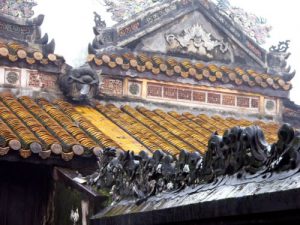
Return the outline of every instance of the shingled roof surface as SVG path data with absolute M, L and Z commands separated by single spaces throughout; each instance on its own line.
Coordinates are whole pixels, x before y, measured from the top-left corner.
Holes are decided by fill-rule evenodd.
M 99 55 L 90 54 L 88 57 L 88 62 L 100 67 L 106 66 L 112 69 L 118 68 L 125 71 L 130 70 L 134 70 L 138 73 L 150 72 L 154 75 L 162 74 L 169 77 L 193 78 L 197 81 L 207 81 L 211 83 L 219 82 L 225 84 L 231 83 L 238 86 L 243 85 L 250 87 L 270 88 L 272 89 L 289 91 L 292 87 L 291 82 L 283 80 L 281 76 L 259 72 L 252 69 L 241 69 L 243 68 L 224 65 L 218 65 L 211 63 L 206 63 L 199 61 L 192 61 L 189 59 L 181 59 L 169 56 L 152 55 L 127 53 L 123 54 L 105 54 Z
M 275 123 L 266 123 L 262 121 L 250 121 L 245 119 L 223 118 L 219 116 L 196 115 L 189 113 L 165 112 L 159 109 L 152 110 L 142 107 L 134 108 L 128 105 L 118 107 L 112 104 L 95 103 L 95 107 L 87 106 L 75 106 L 65 101 L 59 99 L 52 102 L 42 99 L 34 99 L 25 96 L 16 98 L 11 93 L 0 93 L 0 156 L 8 155 L 12 151 L 18 151 L 21 157 L 28 158 L 35 153 L 45 160 L 53 155 L 60 155 L 64 160 L 69 161 L 74 157 L 96 155 L 104 148 L 114 148 L 125 151 L 130 150 L 138 154 L 141 150 L 145 150 L 150 154 L 159 148 L 176 156 L 183 149 L 191 152 L 198 151 L 202 153 L 206 152 L 208 139 L 213 132 L 223 133 L 227 129 L 237 125 L 246 126 L 257 124 L 263 129 L 269 142 L 273 142 L 277 139 L 276 132 L 279 126 Z

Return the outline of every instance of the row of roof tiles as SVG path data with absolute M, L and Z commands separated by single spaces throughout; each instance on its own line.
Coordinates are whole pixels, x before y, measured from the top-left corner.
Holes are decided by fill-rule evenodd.
M 232 83 L 236 85 L 246 85 L 250 87 L 272 88 L 276 90 L 281 89 L 287 91 L 291 89 L 291 83 L 283 80 L 280 76 L 276 76 L 257 72 L 253 70 L 245 70 L 239 67 L 231 68 L 224 65 L 222 66 L 218 66 L 214 64 L 205 64 L 201 62 L 192 62 L 187 59 L 180 60 L 170 57 L 167 58 L 155 55 L 153 56 L 148 56 L 145 54 L 139 54 L 137 55 L 129 53 L 123 54 L 104 54 L 97 56 L 93 54 L 90 54 L 87 61 L 98 66 L 107 66 L 113 69 L 118 67 L 123 70 L 127 70 L 131 69 L 141 73 L 148 71 L 154 75 L 163 74 L 170 77 L 175 76 L 180 76 L 184 78 L 193 78 L 196 80 L 200 81 L 204 80 L 212 83 L 219 82 L 226 84 L 228 83 Z
M 221 133 L 227 129 L 234 126 L 248 126 L 254 124 L 261 126 L 265 133 L 269 142 L 274 142 L 277 136 L 275 132 L 279 126 L 274 123 L 265 123 L 261 121 L 252 122 L 244 119 L 239 120 L 232 118 L 223 118 L 219 116 L 209 117 L 203 114 L 197 116 L 190 113 L 165 112 L 158 109 L 152 111 L 143 107 L 138 107 L 134 108 L 127 105 L 119 108 L 111 104 L 103 105 L 97 102 L 94 109 L 88 106 L 81 106 L 80 110 L 69 103 L 62 100 L 57 100 L 52 103 L 44 99 L 40 99 L 34 100 L 28 97 L 23 97 L 15 98 L 12 94 L 2 93 L 0 96 L 0 156 L 6 155 L 11 151 L 18 151 L 23 158 L 27 158 L 34 154 L 38 154 L 44 159 L 49 158 L 52 154 L 61 156 L 66 161 L 71 160 L 74 156 L 78 156 L 98 154 L 104 148 L 109 147 L 121 150 L 133 150 L 137 152 L 144 150 L 151 152 L 161 149 L 173 155 L 177 155 L 182 149 L 192 152 L 197 151 L 205 153 L 207 146 L 208 139 L 212 133 L 217 131 Z M 105 126 L 116 126 L 115 133 L 105 132 L 106 127 L 102 127 L 97 121 L 100 116 L 109 122 Z M 117 142 L 119 137 L 126 137 L 131 144 Z M 137 149 L 132 149 L 132 143 L 139 143 Z M 84 112 L 85 110 L 92 119 L 89 119 Z
M 61 59 L 63 58 L 55 54 L 50 54 L 44 55 L 40 50 L 34 49 L 30 49 L 21 45 L 21 44 L 15 42 L 11 42 L 7 43 L 0 41 L 0 58 L 4 58 L 14 63 L 14 62 L 23 61 L 30 65 L 32 65 L 38 63 L 44 65 L 51 64 L 49 63 L 54 63 L 59 60 L 63 60 Z

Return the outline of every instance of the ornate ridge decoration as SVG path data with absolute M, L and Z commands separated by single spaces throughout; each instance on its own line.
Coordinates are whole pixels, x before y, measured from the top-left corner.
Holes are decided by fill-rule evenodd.
M 115 149 L 107 148 L 102 151 L 99 157 L 99 169 L 93 174 L 86 177 L 87 185 L 95 185 L 99 188 L 109 188 L 114 202 L 130 198 L 136 199 L 138 204 L 146 200 L 151 196 L 164 192 L 177 192 L 188 186 L 196 186 L 200 188 L 208 184 L 213 185 L 218 185 L 227 180 L 230 182 L 246 182 L 252 179 L 258 180 L 279 178 L 283 176 L 290 176 L 299 171 L 300 165 L 300 134 L 295 131 L 290 125 L 284 124 L 278 132 L 278 142 L 270 145 L 265 140 L 262 130 L 257 126 L 253 126 L 245 128 L 241 127 L 235 127 L 226 131 L 222 137 L 216 133 L 211 136 L 208 145 L 208 149 L 205 155 L 201 156 L 198 152 L 191 153 L 183 150 L 176 158 L 160 150 L 156 151 L 151 157 L 142 150 L 138 156 L 131 152 L 117 152 Z
M 94 20 L 96 28 L 101 29 L 107 28 L 105 27 L 107 26 L 105 21 L 103 20 L 102 19 L 100 15 L 96 12 L 94 12 Z
M 104 0 L 105 6 L 108 8 L 107 11 L 112 13 L 113 19 L 114 20 L 118 22 L 124 21 L 125 20 L 136 14 L 145 10 L 150 7 L 162 2 L 169 1 L 167 0 L 142 0 L 144 1 L 138 0 Z
M 289 48 L 290 40 L 285 40 L 287 41 L 280 41 L 277 46 L 274 45 L 269 48 L 268 61 L 268 65 L 270 68 L 270 70 L 279 71 L 284 81 L 289 81 L 293 79 L 296 73 L 296 71 L 291 72 L 291 66 L 288 66 L 287 61 L 291 54 L 288 50 Z
M 211 33 L 206 32 L 201 25 L 197 24 L 195 24 L 189 28 L 183 30 L 180 34 L 176 34 L 170 33 L 171 34 L 166 34 L 165 37 L 170 49 L 172 50 L 180 48 L 186 49 L 189 52 L 191 52 L 199 54 L 205 56 L 209 58 L 213 58 L 213 56 L 211 52 L 218 47 L 222 53 L 226 53 L 228 50 L 228 43 L 224 43 L 224 41 L 222 40 L 217 40 L 213 37 L 212 37 Z
M 34 15 L 34 11 L 31 9 L 38 4 L 33 0 L 17 0 L 19 1 L 13 0 L 0 0 L 0 12 L 8 15 L 20 18 L 29 18 L 33 16 Z
M 287 41 L 283 41 L 279 42 L 277 46 L 274 45 L 270 47 L 269 51 L 272 52 L 282 53 L 286 53 L 289 48 L 289 46 L 290 40 L 285 40 Z
M 259 17 L 251 13 L 246 12 L 244 9 L 237 7 L 232 6 L 228 0 L 217 0 L 218 4 L 217 6 L 221 14 L 222 14 L 233 20 L 234 23 L 240 26 L 245 33 L 246 34 L 250 36 L 256 43 L 260 44 L 260 45 L 265 43 L 267 38 L 270 37 L 269 32 L 271 31 L 272 27 L 267 25 L 266 22 L 267 22 L 265 18 Z

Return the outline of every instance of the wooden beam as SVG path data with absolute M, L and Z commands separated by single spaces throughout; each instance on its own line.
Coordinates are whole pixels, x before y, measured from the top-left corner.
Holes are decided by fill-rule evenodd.
M 76 178 L 78 174 L 75 171 L 67 169 L 56 167 L 54 169 L 55 179 L 66 184 L 68 186 L 77 190 L 82 193 L 86 194 L 88 198 L 92 200 L 93 201 L 101 202 L 107 200 L 107 196 L 101 195 L 97 192 L 92 189 L 91 187 L 76 181 L 74 178 Z

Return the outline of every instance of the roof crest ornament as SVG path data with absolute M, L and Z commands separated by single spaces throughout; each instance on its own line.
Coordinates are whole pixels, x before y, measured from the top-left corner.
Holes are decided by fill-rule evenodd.
M 282 53 L 286 53 L 289 48 L 290 40 L 285 40 L 287 41 L 280 41 L 277 46 L 274 45 L 269 48 L 270 53 L 271 52 Z
M 34 15 L 34 11 L 32 9 L 33 7 L 37 5 L 38 4 L 34 1 L 36 0 L 17 0 L 19 1 L 13 0 L 0 0 L 0 13 L 1 13 L 19 18 L 29 18 L 33 16 Z
M 132 152 L 118 152 L 112 148 L 106 148 L 99 154 L 99 169 L 93 174 L 84 178 L 88 185 L 95 185 L 99 188 L 107 188 L 111 190 L 112 197 L 115 203 L 125 198 L 135 198 L 138 205 L 152 196 L 164 192 L 175 192 L 183 190 L 185 187 L 198 185 L 198 189 L 202 188 L 209 184 L 216 186 L 220 185 L 225 182 L 238 182 L 243 183 L 251 181 L 253 179 L 258 182 L 268 179 L 280 179 L 291 176 L 299 171 L 300 165 L 300 135 L 289 124 L 285 124 L 278 130 L 278 141 L 270 145 L 266 142 L 263 131 L 257 126 L 244 127 L 234 127 L 228 130 L 221 136 L 216 133 L 213 133 L 208 143 L 208 148 L 205 155 L 201 156 L 199 152 L 189 152 L 182 150 L 176 159 L 167 153 L 161 150 L 155 151 L 151 157 L 144 150 L 137 155 Z
M 241 27 L 243 31 L 257 43 L 261 45 L 266 43 L 266 39 L 270 37 L 269 31 L 270 32 L 272 28 L 272 27 L 268 25 L 267 26 L 267 21 L 265 18 L 259 17 L 254 14 L 246 12 L 244 9 L 237 7 L 231 5 L 229 1 L 230 0 L 217 0 L 217 6 L 219 10 L 220 13 L 226 16 L 233 21 L 233 22 Z
M 105 20 L 102 20 L 101 16 L 96 12 L 94 12 L 94 19 L 95 25 L 97 29 L 102 29 L 106 28 L 107 25 L 106 24 Z
M 269 69 L 272 73 L 272 69 L 278 73 L 282 76 L 285 81 L 289 81 L 293 79 L 296 74 L 295 70 L 291 72 L 291 66 L 289 66 L 287 61 L 291 54 L 292 53 L 288 52 L 289 48 L 290 40 L 285 40 L 287 41 L 281 41 L 276 45 L 271 46 L 269 49 L 268 58 L 268 63 Z
M 148 8 L 160 3 L 165 2 L 170 0 L 104 0 L 104 5 L 108 8 L 107 11 L 112 13 L 112 19 L 115 21 L 120 22 L 125 20 L 136 14 L 141 12 L 147 9 Z

